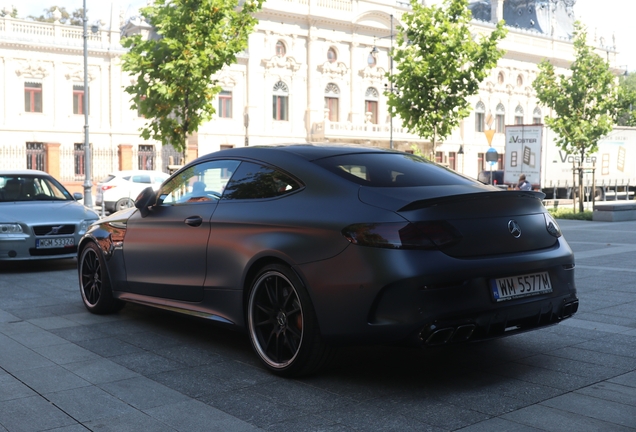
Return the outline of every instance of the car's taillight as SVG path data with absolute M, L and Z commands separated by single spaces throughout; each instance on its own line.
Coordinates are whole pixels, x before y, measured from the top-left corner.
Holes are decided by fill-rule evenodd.
M 458 243 L 462 236 L 448 223 L 444 221 L 431 221 L 433 222 L 399 223 L 362 223 L 350 225 L 342 230 L 343 235 L 353 244 L 365 246 L 396 249 L 435 249 Z
M 101 187 L 102 191 L 106 191 L 108 190 L 117 187 L 114 185 L 104 185 L 102 186 Z
M 544 215 L 546 226 L 546 228 L 549 234 L 557 238 L 561 237 L 562 233 L 559 226 L 554 218 L 551 214 L 546 212 Z

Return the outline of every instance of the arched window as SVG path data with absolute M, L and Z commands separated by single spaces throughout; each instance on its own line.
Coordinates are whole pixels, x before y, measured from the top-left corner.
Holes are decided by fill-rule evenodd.
M 498 74 L 498 84 L 504 84 L 505 80 L 505 76 L 503 72 L 501 70 Z
M 337 61 L 337 55 L 336 50 L 332 47 L 330 47 L 327 53 L 327 58 L 330 63 L 333 63 Z
M 519 87 L 523 86 L 523 81 L 524 83 L 523 77 L 520 73 L 517 77 L 517 86 Z
M 339 122 L 339 95 L 340 91 L 337 85 L 329 82 L 325 89 L 325 109 L 329 109 L 329 121 L 335 122 Z
M 289 99 L 288 101 L 289 91 L 287 86 L 283 81 L 278 81 L 273 88 L 273 119 L 281 121 L 288 121 L 288 109 Z
M 280 40 L 278 40 L 276 44 L 276 55 L 281 57 L 285 56 L 286 52 L 286 48 L 284 42 Z
M 503 104 L 499 103 L 496 108 L 496 115 L 495 119 L 496 125 L 496 132 L 499 133 L 504 133 L 505 127 L 505 108 Z
M 379 94 L 376 88 L 370 87 L 366 90 L 365 97 L 365 113 L 366 117 L 370 123 L 377 124 L 378 122 L 378 104 Z
M 524 111 L 521 105 L 518 105 L 515 109 L 515 119 L 514 123 L 517 125 L 521 125 L 524 124 Z
M 536 107 L 535 108 L 533 111 L 533 124 L 541 124 L 542 122 L 542 114 L 540 108 Z
M 480 101 L 476 104 L 475 111 L 475 131 L 478 132 L 484 132 L 485 128 L 485 107 L 484 103 Z

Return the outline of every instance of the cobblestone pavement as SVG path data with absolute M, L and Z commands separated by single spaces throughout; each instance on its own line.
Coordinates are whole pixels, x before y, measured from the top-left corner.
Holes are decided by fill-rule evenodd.
M 95 316 L 88 313 L 80 302 L 75 261 L 0 265 L 0 431 L 250 431 L 254 430 L 333 431 L 636 431 L 636 222 L 611 222 L 559 221 L 577 259 L 576 276 L 581 305 L 577 316 L 553 327 L 489 342 L 424 351 L 390 347 L 367 347 L 342 350 L 337 366 L 319 375 L 297 380 L 280 379 L 264 371 L 258 364 L 245 335 L 210 325 L 206 322 L 130 304 L 115 316 Z

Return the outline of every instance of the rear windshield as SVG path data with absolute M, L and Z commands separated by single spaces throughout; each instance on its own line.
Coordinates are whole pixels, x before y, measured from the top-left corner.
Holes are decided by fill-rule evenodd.
M 373 187 L 404 187 L 454 185 L 475 183 L 475 181 L 462 176 L 452 170 L 436 164 L 420 157 L 404 153 L 390 153 L 364 153 L 340 155 L 321 159 L 314 161 L 318 165 L 348 180 L 361 185 Z

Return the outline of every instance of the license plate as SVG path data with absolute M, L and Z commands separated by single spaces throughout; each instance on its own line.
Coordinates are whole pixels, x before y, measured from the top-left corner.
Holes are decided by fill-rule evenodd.
M 491 288 L 494 300 L 498 302 L 517 298 L 553 292 L 550 279 L 548 272 L 541 272 L 539 273 L 522 275 L 504 278 L 500 278 L 491 280 Z
M 74 237 L 65 237 L 64 238 L 36 239 L 36 249 L 55 248 L 60 248 L 74 246 Z

